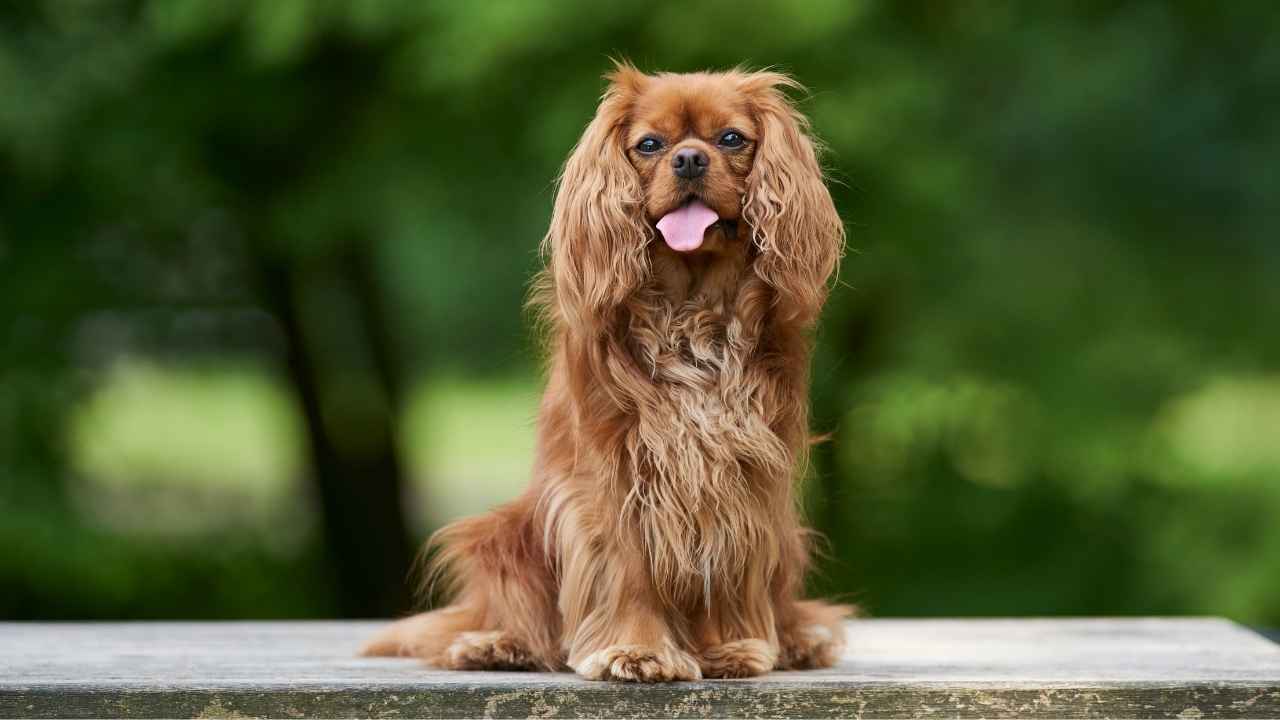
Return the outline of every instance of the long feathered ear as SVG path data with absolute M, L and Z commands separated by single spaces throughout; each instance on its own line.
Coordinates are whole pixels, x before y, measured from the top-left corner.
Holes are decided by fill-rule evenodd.
M 550 303 L 571 328 L 598 328 L 648 274 L 648 256 L 644 249 L 653 235 L 643 219 L 643 192 L 637 174 L 625 154 L 623 135 L 630 106 L 648 78 L 628 64 L 617 63 L 614 71 L 606 76 L 610 83 L 593 118 L 565 164 L 558 186 L 551 223 L 542 248 L 548 259 L 545 302 Z
M 742 213 L 760 253 L 755 265 L 758 275 L 778 292 L 778 313 L 781 320 L 813 324 L 826 298 L 829 280 L 844 250 L 845 231 L 824 181 L 807 119 L 793 107 L 781 90 L 800 87 L 796 81 L 780 73 L 763 72 L 746 74 L 742 81 L 743 90 L 752 101 L 760 134 Z

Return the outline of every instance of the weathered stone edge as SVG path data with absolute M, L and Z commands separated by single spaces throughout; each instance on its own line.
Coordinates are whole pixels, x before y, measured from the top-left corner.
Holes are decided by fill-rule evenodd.
M 584 687 L 446 685 L 391 689 L 180 689 L 131 690 L 66 687 L 0 691 L 0 718 L 398 718 L 694 718 L 717 717 L 794 718 L 908 718 L 926 716 L 957 718 L 1280 718 L 1280 683 L 1260 685 L 1124 685 L 1043 689 L 841 684 L 796 685 L 717 683 L 647 686 L 603 683 Z

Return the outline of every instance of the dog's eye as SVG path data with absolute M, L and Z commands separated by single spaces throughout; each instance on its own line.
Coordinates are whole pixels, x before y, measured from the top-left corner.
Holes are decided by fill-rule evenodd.
M 636 149 L 640 152 L 646 154 L 651 154 L 660 150 L 663 146 L 662 141 L 656 138 L 650 137 L 646 137 L 637 144 Z
M 722 134 L 718 142 L 722 147 L 731 148 L 741 147 L 744 143 L 745 139 L 740 133 L 731 130 Z

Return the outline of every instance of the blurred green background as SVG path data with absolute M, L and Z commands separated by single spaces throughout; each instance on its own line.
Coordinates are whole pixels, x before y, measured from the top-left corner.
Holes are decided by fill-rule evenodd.
M 539 367 L 521 304 L 550 211 L 555 173 L 593 110 L 611 54 L 653 71 L 771 65 L 794 74 L 812 90 L 800 103 L 828 145 L 834 195 L 850 230 L 851 249 L 820 331 L 813 392 L 816 429 L 835 433 L 818 451 L 806 492 L 809 516 L 831 542 L 813 589 L 854 599 L 876 615 L 1220 614 L 1256 624 L 1280 624 L 1280 4 L 1261 2 L 716 2 L 684 3 L 165 0 L 130 2 L 32 0 L 0 7 L 0 618 L 312 617 L 389 615 L 409 607 L 405 578 L 416 545 L 439 524 L 513 496 L 527 479 Z

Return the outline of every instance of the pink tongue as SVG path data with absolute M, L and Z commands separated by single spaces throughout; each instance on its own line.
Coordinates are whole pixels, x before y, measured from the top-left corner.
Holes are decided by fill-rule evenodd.
M 687 252 L 695 250 L 701 245 L 706 229 L 719 219 L 717 214 L 704 204 L 695 199 L 686 205 L 663 216 L 657 223 L 657 228 L 661 233 L 669 247 L 680 252 Z

